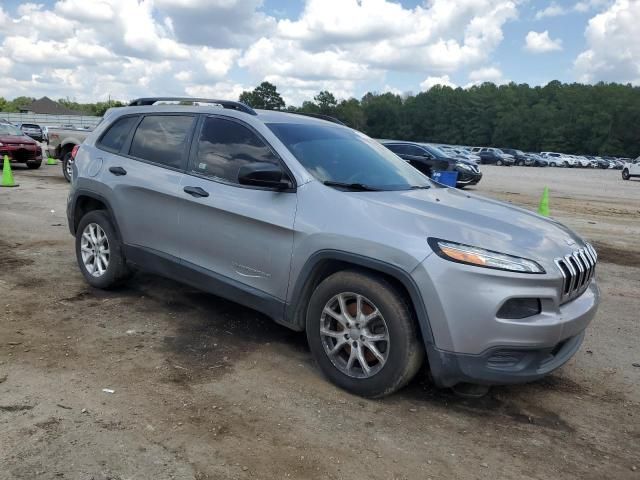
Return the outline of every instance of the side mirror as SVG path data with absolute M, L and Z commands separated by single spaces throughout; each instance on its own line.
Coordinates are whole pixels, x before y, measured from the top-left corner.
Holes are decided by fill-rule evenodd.
M 243 166 L 239 169 L 238 178 L 238 182 L 243 185 L 247 185 L 254 186 L 272 188 L 283 190 L 291 187 L 291 182 L 285 176 L 281 167 L 274 164 L 263 162 L 255 162 Z

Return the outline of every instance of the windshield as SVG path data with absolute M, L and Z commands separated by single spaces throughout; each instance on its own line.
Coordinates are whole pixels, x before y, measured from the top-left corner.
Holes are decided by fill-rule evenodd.
M 441 149 L 432 145 L 428 144 L 419 144 L 424 148 L 436 158 L 448 158 L 447 154 Z
M 329 125 L 270 123 L 268 127 L 311 174 L 321 182 L 338 182 L 348 184 L 359 184 L 381 190 L 405 190 L 413 188 L 431 186 L 430 180 L 382 145 L 357 131 Z
M 0 124 L 0 135 L 2 135 L 23 136 L 23 132 L 21 130 L 14 126 L 9 124 Z

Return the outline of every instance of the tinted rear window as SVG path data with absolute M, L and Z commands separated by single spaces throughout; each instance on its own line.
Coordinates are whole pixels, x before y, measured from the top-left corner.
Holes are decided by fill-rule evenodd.
M 186 144 L 194 120 L 193 116 L 165 115 L 151 115 L 144 118 L 138 127 L 131 144 L 130 155 L 142 159 L 174 168 L 182 168 Z
M 102 137 L 99 143 L 102 148 L 116 152 L 120 151 L 131 130 L 138 120 L 139 117 L 135 116 L 131 116 L 125 117 L 116 120 Z

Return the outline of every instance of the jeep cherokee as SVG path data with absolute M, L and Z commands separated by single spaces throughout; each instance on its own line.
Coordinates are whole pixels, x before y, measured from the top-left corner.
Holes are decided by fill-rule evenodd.
M 437 184 L 374 140 L 336 122 L 278 111 L 254 110 L 239 102 L 199 99 L 153 98 L 135 100 L 129 107 L 111 109 L 76 152 L 67 212 L 79 267 L 89 285 L 107 289 L 128 278 L 133 267 L 163 275 L 251 307 L 293 329 L 306 332 L 311 351 L 323 373 L 338 386 L 360 395 L 378 398 L 403 387 L 426 363 L 437 386 L 508 384 L 535 380 L 563 365 L 579 348 L 600 301 L 595 279 L 596 250 L 563 225 L 523 209 Z

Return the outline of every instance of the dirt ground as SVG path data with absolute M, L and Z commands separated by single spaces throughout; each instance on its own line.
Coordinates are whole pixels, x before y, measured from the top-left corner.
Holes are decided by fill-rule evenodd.
M 0 190 L 0 479 L 396 479 L 556 479 L 640 479 L 640 181 L 623 182 L 618 171 L 483 167 L 485 178 L 473 191 L 535 209 L 544 185 L 551 189 L 551 214 L 596 244 L 602 260 L 597 274 L 604 298 L 581 350 L 568 364 L 543 381 L 528 385 L 495 388 L 481 400 L 460 400 L 448 392 L 435 390 L 422 374 L 403 391 L 383 400 L 370 401 L 349 395 L 324 380 L 312 362 L 303 334 L 293 333 L 249 309 L 155 276 L 139 275 L 126 287 L 112 292 L 95 291 L 85 284 L 74 261 L 73 240 L 66 227 L 65 209 L 68 186 L 58 166 L 44 166 L 39 170 L 13 169 L 19 188 Z

